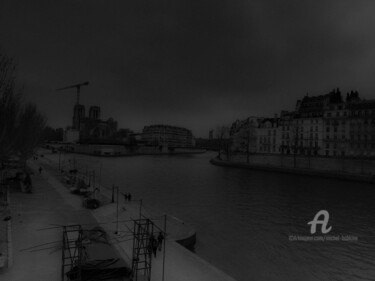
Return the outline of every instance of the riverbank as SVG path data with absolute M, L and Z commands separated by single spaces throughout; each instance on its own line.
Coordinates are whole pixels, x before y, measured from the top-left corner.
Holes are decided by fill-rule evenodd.
M 147 155 L 170 155 L 193 154 L 197 154 L 204 153 L 207 151 L 205 149 L 201 149 L 190 147 L 182 148 L 184 147 L 170 148 L 166 148 L 168 147 L 161 148 L 153 146 L 137 146 L 115 145 L 93 144 L 48 144 L 43 147 L 56 152 L 61 149 L 62 150 L 69 153 L 75 153 L 95 156 L 112 157 L 136 156 Z
M 331 178 L 345 180 L 362 182 L 369 183 L 375 183 L 375 177 L 371 174 L 358 174 L 343 172 L 326 170 L 322 170 L 302 168 L 295 168 L 287 167 L 275 166 L 271 164 L 266 165 L 262 164 L 256 164 L 224 160 L 220 160 L 216 158 L 212 158 L 210 161 L 211 164 L 226 167 L 249 169 L 262 170 L 272 172 L 277 172 L 293 174 L 305 175 L 310 176 Z
M 13 254 L 8 261 L 8 268 L 4 268 L 0 270 L 0 280 L 22 281 L 27 280 L 61 280 L 61 255 L 62 231 L 59 225 L 80 224 L 88 224 L 97 225 L 95 221 L 88 210 L 75 206 L 75 202 L 67 198 L 62 198 L 63 189 L 56 186 L 52 186 L 49 182 L 49 176 L 46 172 L 39 176 L 34 165 L 32 178 L 33 186 L 33 193 L 24 193 L 19 189 L 12 187 L 10 194 L 11 202 L 10 209 L 11 213 L 12 239 L 7 242 Z
M 113 213 L 115 204 L 110 204 L 95 210 L 84 209 L 82 205 L 82 200 L 79 196 L 71 194 L 68 190 L 44 163 L 40 160 L 32 165 L 35 175 L 31 176 L 35 187 L 32 194 L 18 193 L 12 194 L 13 233 L 14 265 L 9 268 L 0 270 L 0 276 L 6 280 L 59 280 L 61 272 L 61 249 L 51 249 L 43 250 L 36 248 L 29 248 L 48 242 L 61 242 L 62 230 L 53 226 L 70 224 L 95 225 L 100 224 L 106 231 L 112 244 L 124 260 L 129 263 L 132 253 L 132 240 L 125 241 L 127 227 L 124 223 L 119 224 L 120 228 L 116 231 L 115 219 Z M 166 239 L 164 281 L 194 280 L 203 281 L 213 280 L 234 281 L 234 279 L 170 239 Z M 163 255 L 159 253 L 152 261 L 151 280 L 162 280 L 163 264 Z M 128 210 L 131 217 L 131 208 L 137 210 L 137 202 L 126 204 L 121 204 L 120 212 L 124 215 Z M 42 176 L 35 172 L 39 165 L 43 166 Z
M 151 219 L 156 218 L 154 224 L 160 229 L 164 229 L 164 224 L 168 225 L 168 232 L 169 238 L 190 250 L 193 250 L 196 242 L 196 232 L 192 224 L 186 223 L 179 219 L 149 206 L 146 208 L 142 200 L 135 198 L 131 201 L 125 201 L 123 195 L 120 191 L 119 195 L 120 207 L 126 208 L 126 213 L 119 212 L 119 221 L 137 219 L 141 215 Z M 105 187 L 97 182 L 89 182 L 94 179 L 87 174 L 77 169 L 77 174 L 70 174 L 66 169 L 62 174 L 58 172 L 58 163 L 55 162 L 48 157 L 47 151 L 44 151 L 44 157 L 40 159 L 45 167 L 54 177 L 65 183 L 66 181 L 75 182 L 79 179 L 83 180 L 86 184 L 91 185 L 90 190 L 100 190 L 95 194 L 95 198 L 99 200 L 101 206 L 106 207 L 106 212 L 113 218 L 117 216 L 117 208 L 116 204 L 110 204 L 113 199 L 117 201 L 116 196 L 117 198 L 116 189 Z M 69 188 L 72 184 L 68 184 Z
M 234 279 L 225 273 L 218 269 L 178 243 L 177 241 L 182 241 L 186 243 L 196 237 L 195 231 L 189 225 L 183 226 L 172 217 L 166 215 L 167 221 L 167 236 L 165 246 L 165 271 L 163 280 L 163 257 L 160 252 L 152 261 L 151 280 L 162 280 L 169 281 L 189 280 L 206 281 L 211 280 L 234 281 Z M 139 202 L 132 201 L 125 203 L 121 203 L 119 210 L 119 224 L 116 223 L 117 204 L 109 203 L 97 209 L 89 211 L 93 217 L 103 228 L 109 236 L 112 244 L 127 264 L 131 265 L 133 245 L 132 239 L 129 238 L 129 229 L 133 230 L 133 220 L 139 217 Z M 153 209 L 152 212 L 142 209 L 143 214 L 150 216 L 158 227 L 162 229 L 164 222 L 164 216 Z M 56 177 L 56 171 L 51 167 L 49 174 L 50 182 L 53 186 L 57 187 L 61 185 Z M 76 207 L 82 208 L 82 204 L 78 196 L 69 193 L 65 195 L 66 187 L 64 194 L 70 201 L 74 199 Z M 102 189 L 102 195 L 109 200 L 111 192 L 107 189 Z M 53 172 L 55 176 L 50 176 Z

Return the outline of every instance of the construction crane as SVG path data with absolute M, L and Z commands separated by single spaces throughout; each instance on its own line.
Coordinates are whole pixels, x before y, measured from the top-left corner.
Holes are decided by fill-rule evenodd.
M 65 87 L 57 89 L 56 91 L 59 91 L 72 88 L 76 88 L 77 90 L 77 100 L 76 104 L 78 105 L 79 104 L 80 96 L 80 90 L 81 86 L 85 86 L 89 85 L 89 83 L 87 80 L 86 82 L 78 84 L 72 85 Z

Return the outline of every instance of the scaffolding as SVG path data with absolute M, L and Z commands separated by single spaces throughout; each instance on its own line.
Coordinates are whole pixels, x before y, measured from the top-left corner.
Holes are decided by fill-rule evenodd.
M 133 244 L 133 251 L 132 268 L 133 280 L 138 281 L 138 272 L 143 270 L 143 275 L 147 281 L 151 281 L 151 265 L 152 247 L 150 239 L 154 233 L 154 224 L 149 218 L 134 220 L 134 224 L 133 237 L 134 237 Z
M 62 262 L 61 281 L 82 281 L 82 255 L 83 251 L 82 242 L 82 229 L 81 225 L 70 225 L 68 226 L 63 226 L 63 234 L 62 257 Z

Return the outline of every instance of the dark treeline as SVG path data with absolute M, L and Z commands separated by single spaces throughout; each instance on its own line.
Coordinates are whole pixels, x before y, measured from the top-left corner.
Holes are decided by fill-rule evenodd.
M 37 147 L 41 139 L 42 132 L 45 126 L 46 119 L 37 109 L 35 104 L 29 102 L 25 102 L 23 94 L 23 89 L 17 85 L 16 66 L 13 59 L 4 54 L 0 51 L 0 164 L 2 169 L 5 163 L 11 158 L 17 158 L 23 163 L 34 154 Z
M 43 131 L 42 134 L 42 138 L 41 138 L 43 142 L 59 142 L 63 141 L 63 134 L 64 132 L 62 128 L 55 129 L 51 127 L 47 126 L 46 126 Z

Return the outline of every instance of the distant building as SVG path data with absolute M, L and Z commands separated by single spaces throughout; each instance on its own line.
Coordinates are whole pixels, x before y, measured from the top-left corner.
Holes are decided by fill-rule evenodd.
M 335 89 L 327 94 L 310 97 L 306 95 L 303 99 L 296 101 L 295 111 L 281 111 L 280 118 L 259 118 L 253 124 L 252 138 L 256 140 L 256 150 L 252 144 L 249 152 L 266 153 L 294 154 L 307 156 L 348 157 L 375 157 L 375 100 L 361 100 L 357 91 L 348 93 L 345 100 L 339 89 Z M 254 116 L 241 121 L 237 120 L 232 125 L 230 132 L 233 142 L 232 150 L 236 151 L 240 150 L 244 151 L 243 143 L 248 130 L 249 122 Z
M 117 122 L 110 118 L 106 120 L 101 120 L 101 111 L 99 106 L 91 106 L 89 109 L 89 114 L 86 118 L 85 111 L 85 106 L 77 103 L 74 107 L 73 119 L 73 123 L 72 130 L 75 130 L 79 132 L 79 142 L 84 143 L 115 143 L 119 141 L 117 137 Z M 76 136 L 76 132 L 66 131 L 67 136 Z
M 313 97 L 306 96 L 301 100 L 297 101 L 290 132 L 290 138 L 291 136 L 290 144 L 291 148 L 290 153 L 309 156 L 316 155 L 321 155 L 323 151 L 322 151 L 324 135 L 324 120 L 323 118 L 325 110 L 330 103 L 336 101 L 338 96 L 335 92 L 329 94 Z
M 79 141 L 79 131 L 75 129 L 69 128 L 65 130 L 64 131 L 63 138 L 63 142 L 70 143 L 78 143 Z
M 290 154 L 294 151 L 294 147 L 296 146 L 297 141 L 295 137 L 296 133 L 296 130 L 294 124 L 294 120 L 295 112 L 287 111 L 281 111 L 279 123 L 279 135 L 281 143 L 280 144 L 280 153 L 285 154 Z
M 264 153 L 279 153 L 280 151 L 280 144 L 279 121 L 279 117 L 278 119 L 276 115 L 275 118 L 266 118 L 261 121 L 258 128 L 257 133 L 258 143 L 258 147 L 257 152 Z
M 136 142 L 136 135 L 132 130 L 128 129 L 119 129 L 117 133 L 117 136 L 123 143 L 128 144 L 135 144 Z
M 144 126 L 142 134 L 142 140 L 145 145 L 152 146 L 156 146 L 162 149 L 169 148 L 169 149 L 178 148 L 185 148 L 194 146 L 194 138 L 191 131 L 184 128 L 166 125 L 152 125 L 150 126 Z
M 349 156 L 364 157 L 375 157 L 375 100 L 365 100 L 361 101 L 357 98 L 352 96 L 352 97 L 347 98 L 346 110 L 349 117 L 347 121 L 346 146 L 346 150 Z
M 80 126 L 82 121 L 85 117 L 85 109 L 84 105 L 78 104 L 77 103 L 74 107 L 73 117 L 73 121 L 72 126 L 73 124 L 73 129 L 80 130 Z

